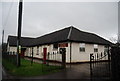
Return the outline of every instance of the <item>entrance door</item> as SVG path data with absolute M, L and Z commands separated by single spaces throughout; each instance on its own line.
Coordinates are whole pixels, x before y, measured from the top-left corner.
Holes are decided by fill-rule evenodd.
M 42 63 L 46 64 L 46 58 L 47 52 L 47 48 L 43 48 L 43 60 L 44 62 Z

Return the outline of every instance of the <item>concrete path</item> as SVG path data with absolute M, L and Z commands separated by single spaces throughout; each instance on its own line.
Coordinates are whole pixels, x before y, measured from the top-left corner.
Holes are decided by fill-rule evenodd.
M 10 75 L 4 68 L 2 65 L 2 81 L 9 81 L 7 80 L 12 81 L 14 81 L 9 79 L 14 79 L 15 77 Z M 17 77 L 16 76 L 16 78 L 17 78 Z

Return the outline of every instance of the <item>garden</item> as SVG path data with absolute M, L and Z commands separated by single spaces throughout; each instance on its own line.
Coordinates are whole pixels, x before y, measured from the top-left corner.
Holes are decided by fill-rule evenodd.
M 10 61 L 6 59 L 2 59 L 2 63 L 4 68 L 5 68 L 8 73 L 14 76 L 36 76 L 45 75 L 57 72 L 61 71 L 63 68 L 62 66 L 56 66 L 44 64 L 40 64 L 40 63 L 33 62 L 32 66 L 31 63 L 31 62 L 32 61 L 28 60 L 21 58 L 21 66 L 19 67 L 18 68 L 15 64 Z

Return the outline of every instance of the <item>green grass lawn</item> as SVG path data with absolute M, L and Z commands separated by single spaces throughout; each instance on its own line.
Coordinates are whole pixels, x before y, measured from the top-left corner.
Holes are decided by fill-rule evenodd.
M 48 74 L 60 71 L 62 68 L 63 67 L 57 66 L 50 66 L 43 64 L 36 63 L 34 62 L 31 66 L 31 61 L 23 59 L 21 59 L 21 66 L 19 67 L 15 67 L 17 66 L 7 60 L 3 59 L 2 62 L 4 67 L 10 74 L 18 76 L 35 76 Z

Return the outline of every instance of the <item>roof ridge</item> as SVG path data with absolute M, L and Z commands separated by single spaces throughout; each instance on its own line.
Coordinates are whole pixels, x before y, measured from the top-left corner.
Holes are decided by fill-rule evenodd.
M 31 37 L 21 36 L 21 38 L 26 38 L 35 39 L 37 38 Z M 13 35 L 15 36 L 9 35 L 7 36 L 10 37 L 16 37 L 17 39 L 17 36 Z
M 67 39 L 71 39 L 70 38 L 73 26 L 71 26 L 69 31 Z

